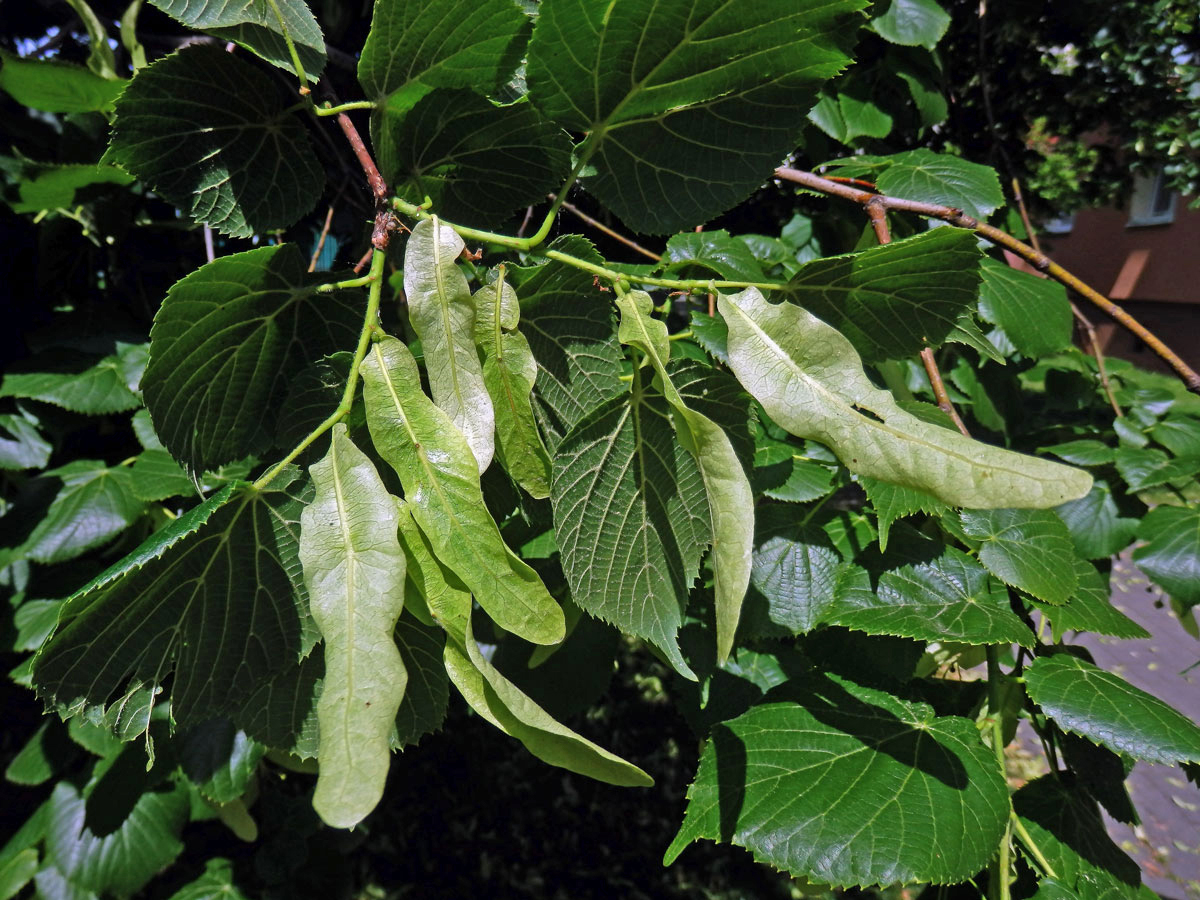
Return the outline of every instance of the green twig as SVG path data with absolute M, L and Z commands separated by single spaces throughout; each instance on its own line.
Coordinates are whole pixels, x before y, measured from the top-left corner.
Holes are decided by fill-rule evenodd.
M 313 106 L 313 112 L 319 116 L 333 116 L 347 111 L 363 109 L 375 109 L 377 105 L 374 101 L 367 101 L 355 101 L 333 106 L 327 104 L 323 106 Z
M 1041 870 L 1044 877 L 1058 878 L 1056 871 L 1046 858 L 1014 811 L 1010 815 L 1010 827 L 1031 857 Z
M 254 482 L 254 489 L 262 490 L 289 464 L 314 442 L 348 414 L 353 404 L 357 387 L 359 366 L 364 359 L 372 337 L 378 326 L 378 315 L 382 292 L 383 278 L 386 255 L 384 251 L 376 250 L 372 257 L 368 301 L 358 342 L 341 400 L 333 413 L 309 433 L 287 456 Z
M 693 279 L 686 280 L 661 278 L 639 275 L 628 275 L 609 268 L 591 263 L 560 251 L 546 250 L 542 255 L 591 273 L 614 284 L 627 284 L 631 282 L 674 290 L 711 292 L 716 289 L 739 290 L 754 287 L 762 290 L 787 291 L 789 286 L 785 283 L 773 282 L 752 282 Z M 526 239 L 475 229 L 439 219 L 441 223 L 449 227 L 463 238 L 524 251 L 531 251 L 542 240 L 534 241 L 537 235 Z M 433 215 L 423 206 L 419 206 L 395 197 L 392 202 L 394 209 L 406 216 L 417 219 L 430 219 Z
M 374 265 L 371 270 L 367 275 L 352 279 L 336 282 L 327 283 L 319 286 L 316 290 L 319 292 L 332 292 L 338 290 L 347 289 L 365 286 L 372 284 L 377 278 L 373 275 Z M 372 260 L 375 258 L 373 253 Z
M 988 701 L 993 749 L 1002 774 L 1006 772 L 1006 759 L 1004 751 L 1003 722 L 1003 701 L 1001 693 L 1001 672 L 997 645 L 987 645 L 985 650 L 987 666 Z M 990 873 L 988 894 L 991 900 L 1009 900 L 1010 896 L 1008 877 L 1009 873 L 1011 845 L 1010 828 L 1006 823 L 1004 834 Z
M 281 11 L 276 0 L 267 0 L 279 25 L 294 67 L 296 76 L 300 82 L 300 93 L 305 95 L 309 94 L 308 78 L 299 57 L 296 47 L 287 27 Z

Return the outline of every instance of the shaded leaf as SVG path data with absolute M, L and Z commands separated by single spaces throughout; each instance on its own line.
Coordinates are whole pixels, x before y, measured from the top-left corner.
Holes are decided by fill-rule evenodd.
M 275 442 L 278 447 L 294 447 L 331 415 L 340 403 L 349 376 L 353 355 L 351 351 L 340 351 L 310 364 L 292 379 L 277 420 Z M 344 419 L 352 430 L 363 423 L 360 407 L 352 410 L 351 416 Z
M 1133 560 L 1150 578 L 1160 585 L 1178 602 L 1188 608 L 1200 604 L 1200 507 L 1159 506 L 1149 512 L 1143 519 L 1138 530 L 1138 537 L 1147 542 L 1133 552 Z
M 1118 553 L 1131 543 L 1140 521 L 1134 517 L 1123 517 L 1113 497 L 1112 490 L 1105 481 L 1097 480 L 1088 495 L 1057 507 L 1055 511 L 1067 526 L 1076 551 L 1084 559 L 1103 559 Z
M 1159 699 L 1131 685 L 1116 675 L 1065 652 L 1036 659 L 1025 671 L 1026 685 L 1029 696 L 1061 728 L 1135 759 L 1167 764 L 1200 761 L 1200 727 Z
M 565 132 L 542 117 L 528 101 L 500 107 L 469 89 L 436 89 L 425 96 L 387 132 L 382 173 L 396 192 L 420 204 L 426 196 L 432 198 L 436 212 L 460 224 L 487 224 L 501 220 L 516 209 L 541 202 L 547 193 L 559 188 L 571 167 L 571 143 Z
M 241 237 L 291 226 L 314 206 L 324 187 L 324 173 L 310 145 L 308 135 L 301 121 L 288 110 L 293 101 L 255 68 L 217 45 L 193 44 L 140 70 L 116 103 L 117 116 L 105 161 L 121 165 L 195 220 L 228 235 Z
M 626 0 L 603 6 L 578 0 L 542 2 L 529 50 L 527 74 L 530 96 L 544 114 L 568 130 L 590 135 L 580 153 L 597 165 L 598 174 L 586 181 L 587 187 L 635 231 L 663 233 L 679 230 L 719 214 L 747 196 L 794 147 L 820 83 L 844 69 L 857 23 L 852 15 L 863 5 L 856 0 L 820 4 L 768 2 L 736 6 L 722 0 L 672 0 L 666 4 Z
M 243 796 L 248 788 L 259 761 L 266 754 L 266 747 L 250 738 L 244 731 L 239 730 L 227 719 L 215 719 L 186 732 L 174 742 L 180 765 L 190 781 L 207 800 L 220 804 L 229 803 Z
M 1051 511 L 1018 509 L 993 509 L 989 510 L 965 510 L 959 515 L 966 536 L 982 542 L 978 558 L 991 572 L 1007 584 L 1022 589 L 1039 599 L 1052 603 L 1064 603 L 1076 589 L 1076 556 L 1070 536 L 1062 520 Z
M 599 292 L 590 273 L 553 259 L 540 265 L 524 269 L 515 267 L 509 270 L 521 297 L 521 331 L 527 337 L 538 368 L 535 386 L 536 409 L 551 451 L 570 429 L 604 401 L 626 392 L 621 380 L 623 358 L 609 302 L 597 302 Z M 587 240 L 576 235 L 556 239 L 548 248 L 600 265 L 604 260 Z
M 392 635 L 404 604 L 405 559 L 397 538 L 398 519 L 395 504 L 370 460 L 350 441 L 345 424 L 334 425 L 329 452 L 310 468 L 316 494 L 302 514 L 299 553 L 313 617 L 324 641 L 324 682 L 318 705 L 320 772 L 312 804 L 327 825 L 352 828 L 376 806 L 382 795 L 390 762 L 389 736 L 405 691 L 408 676 Z
M 124 185 L 132 183 L 135 179 L 125 171 L 110 165 L 95 164 L 67 164 L 38 168 L 32 177 L 19 183 L 19 200 L 11 205 L 15 212 L 37 212 L 42 210 L 73 206 L 77 189 L 105 183 Z M 107 84 L 117 84 L 123 86 L 124 82 L 112 82 Z M 4 76 L 0 71 L 0 83 Z
M 936 498 L 924 492 L 868 477 L 863 477 L 858 480 L 863 487 L 877 515 L 881 551 L 886 551 L 889 533 L 892 524 L 899 519 L 922 513 L 929 515 L 939 515 L 947 510 L 947 506 Z
M 1112 462 L 1114 458 L 1114 450 L 1100 441 L 1092 439 L 1082 439 L 1039 448 L 1039 452 L 1049 452 L 1072 464 L 1083 466 L 1094 466 L 1107 464 Z
M 178 837 L 188 817 L 189 804 L 187 792 L 182 786 L 166 791 L 153 791 L 142 794 L 119 829 L 103 837 L 97 837 L 85 825 L 85 800 L 74 786 L 67 782 L 60 782 L 51 794 L 45 854 L 57 870 L 78 888 L 99 893 L 111 893 L 127 896 L 137 891 L 159 871 L 176 858 L 184 848 Z
M 519 63 L 524 40 L 519 40 L 528 21 L 512 0 L 376 0 L 369 33 L 358 63 L 358 78 L 367 96 L 378 99 L 397 91 L 410 98 L 421 93 L 411 90 L 415 84 L 427 89 L 438 87 L 471 87 L 488 92 Z
M 766 601 L 765 618 L 770 624 L 795 634 L 803 634 L 817 627 L 843 585 L 853 581 L 856 568 L 844 562 L 829 538 L 819 526 L 802 523 L 787 507 L 765 506 L 758 514 L 751 578 L 753 585 Z M 747 627 L 752 633 L 766 624 L 754 621 L 761 617 L 752 598 L 747 605 Z
M 909 356 L 926 346 L 938 346 L 956 326 L 963 311 L 974 305 L 979 284 L 979 252 L 974 234 L 962 230 L 942 228 L 855 254 L 816 260 L 803 266 L 788 284 L 788 294 L 808 311 L 844 333 L 862 357 L 872 360 Z
M 1126 855 L 1109 837 L 1097 806 L 1086 792 L 1051 775 L 1045 775 L 1025 785 L 1013 797 L 1014 810 L 1040 851 L 1053 868 L 1059 880 L 1081 897 L 1101 897 L 1132 900 L 1137 897 L 1141 879 L 1137 863 Z
M 611 398 L 574 426 L 559 445 L 554 457 L 552 492 L 556 538 L 573 600 L 587 612 L 659 647 L 679 673 L 692 676 L 679 651 L 676 636 L 704 548 L 710 540 L 704 485 L 696 460 L 677 442 L 667 402 L 642 384 L 643 374 L 635 371 L 634 394 Z
M 247 900 L 246 895 L 236 886 L 232 864 L 228 859 L 220 858 L 206 859 L 204 873 L 171 895 L 170 900 Z
M 687 404 L 674 384 L 667 370 L 670 347 L 666 325 L 650 315 L 653 305 L 649 295 L 642 291 L 634 291 L 616 299 L 621 318 L 618 338 L 643 352 L 656 371 L 658 383 L 673 411 L 675 428 L 680 442 L 694 456 L 703 480 L 709 516 L 709 530 L 711 534 L 718 663 L 725 661 L 731 651 L 743 599 L 750 579 L 751 557 L 754 529 L 754 500 L 751 486 L 730 439 L 717 423 Z
M 1200 471 L 1200 456 L 1170 458 L 1163 451 L 1153 448 L 1119 447 L 1114 454 L 1116 468 L 1131 490 L 1136 492 L 1194 476 Z
M 813 881 L 836 885 L 864 885 L 919 881 L 946 883 L 971 878 L 995 852 L 1009 814 L 1007 789 L 994 756 L 981 744 L 975 724 L 964 718 L 935 716 L 930 706 L 905 701 L 829 674 L 820 674 L 778 689 L 762 704 L 735 719 L 717 726 L 703 752 L 682 828 L 665 855 L 668 864 L 692 841 L 702 838 L 731 842 L 750 849 L 756 859 Z
M 951 505 L 982 507 L 1022 505 L 1042 507 L 1056 505 L 1087 493 L 1092 479 L 1082 471 L 975 442 L 949 430 L 927 424 L 901 409 L 889 394 L 874 387 L 863 372 L 860 360 L 847 338 L 799 307 L 789 303 L 770 305 L 756 288 L 735 295 L 719 297 L 720 310 L 729 327 L 729 364 L 745 388 L 762 404 L 773 421 L 797 436 L 818 440 L 832 449 L 850 471 L 924 491 Z
M 218 259 L 196 270 L 172 286 L 155 319 L 142 391 L 159 437 L 174 457 L 198 472 L 272 447 L 278 412 L 292 379 L 313 359 L 356 344 L 361 318 L 356 292 L 317 293 L 328 276 L 306 274 L 306 261 L 294 244 L 263 247 Z
M 148 723 L 152 692 L 141 684 L 159 685 L 172 673 L 171 714 L 180 725 L 195 724 L 229 712 L 279 671 L 293 665 L 302 651 L 307 612 L 296 556 L 298 504 L 287 492 L 262 493 L 230 485 L 176 520 L 67 600 L 57 632 L 35 657 L 34 678 L 39 694 L 65 714 L 107 709 L 113 728 L 131 741 Z M 245 572 L 256 572 L 256 579 L 240 577 Z
M 319 78 L 326 64 L 325 42 L 318 23 L 304 0 L 275 0 L 282 23 L 269 0 L 219 0 L 197 4 L 184 0 L 149 0 L 152 4 L 181 23 L 197 30 L 205 31 L 225 41 L 232 41 L 250 50 L 275 65 L 290 72 L 294 67 L 284 36 L 285 31 L 291 37 L 307 76 L 314 80 Z
M 447 416 L 424 395 L 413 356 L 401 342 L 388 338 L 373 344 L 362 366 L 368 425 L 378 453 L 395 469 L 404 487 L 406 501 L 422 532 L 427 536 L 438 559 L 460 577 L 496 624 L 534 643 L 550 644 L 562 639 L 565 629 L 562 611 L 534 572 L 505 545 L 483 500 L 475 455 Z
M 444 635 L 440 629 L 422 624 L 409 614 L 402 617 L 397 626 L 396 641 L 409 679 L 395 721 L 395 729 L 390 739 L 392 748 L 399 749 L 416 744 L 423 736 L 439 729 L 445 717 L 449 698 L 449 684 L 443 661 Z M 412 522 L 411 515 L 403 514 Z
M 0 413 L 0 469 L 16 470 L 34 468 L 42 468 L 48 463 L 53 448 L 51 444 L 42 436 L 37 427 L 36 421 L 23 414 Z

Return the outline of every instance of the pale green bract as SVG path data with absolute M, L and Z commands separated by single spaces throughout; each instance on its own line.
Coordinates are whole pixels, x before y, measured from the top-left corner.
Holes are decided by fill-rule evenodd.
M 531 403 L 532 389 L 537 376 L 537 365 L 527 340 L 517 329 L 520 313 L 519 302 L 516 292 L 501 276 L 496 282 L 480 289 L 474 296 L 477 311 L 475 341 L 484 354 L 483 378 L 493 404 L 498 455 L 505 469 L 533 498 L 544 499 L 550 495 L 551 460 L 537 428 Z
M 535 572 L 505 545 L 497 526 L 484 503 L 475 460 L 465 439 L 445 413 L 422 392 L 416 363 L 406 346 L 392 337 L 373 345 L 362 366 L 368 426 L 375 446 L 381 457 L 398 472 L 411 511 L 439 560 L 462 580 L 492 619 L 503 628 L 536 644 L 558 643 L 565 635 L 565 620 L 560 606 L 550 595 Z
M 411 324 L 421 340 L 433 399 L 463 434 L 477 460 L 479 473 L 487 469 L 494 454 L 494 411 L 473 339 L 477 311 L 466 279 L 455 263 L 465 246 L 462 240 L 451 228 L 440 224 L 436 217 L 415 226 L 405 248 L 404 284 Z
M 829 446 L 850 471 L 926 492 L 951 505 L 974 508 L 1049 508 L 1087 494 L 1093 478 L 1081 470 L 987 445 L 923 421 L 901 409 L 890 394 L 873 386 L 863 371 L 860 358 L 845 336 L 793 303 L 770 304 L 756 287 L 738 293 L 719 297 L 719 310 L 729 326 L 728 352 L 731 368 L 746 389 L 758 400 L 777 424 L 799 437 L 815 439 Z
M 345 424 L 335 425 L 328 454 L 309 469 L 317 493 L 301 515 L 300 557 L 309 594 L 312 614 L 324 639 L 325 674 L 318 707 L 320 773 L 312 803 L 326 824 L 346 828 L 355 826 L 376 806 L 383 794 L 390 758 L 389 740 L 408 677 L 392 635 L 404 604 L 405 559 L 397 537 L 397 510 L 372 462 L 350 441 Z
M 694 456 L 700 469 L 706 491 L 712 536 L 718 659 L 722 663 L 731 651 L 743 599 L 750 580 L 754 525 L 754 500 L 750 483 L 726 433 L 712 420 L 687 406 L 667 373 L 666 366 L 670 348 L 666 324 L 650 316 L 652 301 L 646 292 L 635 291 L 616 298 L 621 317 L 618 337 L 622 342 L 635 346 L 647 356 L 657 373 L 665 398 L 675 412 L 675 427 L 681 442 Z
M 513 684 L 480 653 L 471 628 L 471 596 L 438 562 L 412 515 L 412 505 L 399 501 L 401 543 L 408 558 L 410 582 L 427 605 L 430 615 L 447 632 L 444 654 L 445 667 L 450 678 L 469 705 L 482 717 L 500 730 L 522 742 L 531 753 L 546 762 L 609 783 L 626 786 L 649 786 L 653 781 L 642 770 L 579 735 L 560 723 Z

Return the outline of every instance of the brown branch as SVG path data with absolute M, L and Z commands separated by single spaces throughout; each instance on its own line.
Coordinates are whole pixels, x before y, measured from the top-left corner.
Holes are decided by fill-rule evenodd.
M 942 377 L 936 362 L 932 348 L 926 347 L 920 351 L 921 359 L 928 377 L 939 408 L 948 415 L 960 432 L 965 436 L 970 437 L 970 433 L 958 413 L 949 397 Z
M 567 209 L 586 223 L 635 251 L 656 262 L 661 261 L 661 256 L 643 247 L 632 239 L 625 236 L 605 225 L 564 199 L 560 204 L 562 208 Z M 554 200 L 555 196 L 551 194 L 549 199 Z
M 329 205 L 327 212 L 316 246 L 311 256 L 307 271 L 310 273 L 314 272 L 330 230 L 335 207 Z
M 780 178 L 832 196 L 837 196 L 865 205 L 874 198 L 885 208 L 906 211 L 938 219 L 974 232 L 1022 257 L 1038 269 L 1083 296 L 1140 339 L 1174 369 L 1191 391 L 1200 393 L 1200 376 L 1160 339 L 1123 309 L 1040 252 L 1000 230 L 964 214 L 962 210 L 940 205 L 875 194 L 832 182 L 815 174 L 781 166 L 774 174 Z
M 1023 196 L 1020 185 L 1020 180 L 1013 176 L 1011 184 L 1016 204 L 1021 218 L 1029 239 L 1030 244 L 1035 251 L 1041 252 L 1041 247 L 1037 234 L 1033 228 Z
M 1106 370 L 1104 355 L 1099 343 L 1093 324 L 1082 312 L 1075 303 L 1069 302 L 1072 313 L 1081 329 L 1085 332 L 1087 339 L 1097 363 L 1099 377 L 1104 392 L 1117 417 L 1121 418 L 1123 414 L 1113 392 Z M 1034 250 L 1040 253 L 1041 248 L 1037 233 L 1034 229 L 1022 193 L 1019 179 L 1015 177 L 1012 180 L 1012 188 L 1016 204 L 1031 245 Z M 1046 274 L 1038 272 L 1037 275 L 1044 278 Z
M 1124 415 L 1116 400 L 1106 369 L 1104 355 L 1099 343 L 1093 324 L 1079 309 L 1076 304 L 1070 303 L 1072 312 L 1077 322 L 1085 332 L 1097 363 L 1100 381 L 1105 394 L 1118 418 Z
M 352 121 L 346 113 L 338 113 L 337 120 L 364 172 L 375 201 L 375 221 L 371 239 L 372 247 L 379 250 L 385 250 L 389 241 L 393 218 L 388 202 L 388 188 L 367 148 Z
M 889 244 L 891 240 L 890 232 L 887 222 L 886 207 L 881 201 L 882 197 L 875 200 L 869 200 L 864 204 L 866 212 L 874 229 L 879 245 Z
M 532 218 L 534 207 L 533 205 L 528 205 L 526 209 L 522 222 L 515 235 L 518 238 L 523 238 L 526 230 Z
M 921 350 L 920 356 L 939 408 L 947 415 L 964 436 L 970 437 L 969 432 L 949 397 L 932 348 L 926 347 Z M 884 197 L 876 195 L 872 198 L 864 202 L 864 207 L 880 245 L 890 244 L 892 239 L 887 221 L 887 209 Z

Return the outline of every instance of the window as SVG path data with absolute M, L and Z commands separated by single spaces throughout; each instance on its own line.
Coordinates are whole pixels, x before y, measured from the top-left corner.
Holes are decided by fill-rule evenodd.
M 1127 227 L 1135 227 L 1168 224 L 1174 221 L 1174 214 L 1177 194 L 1167 186 L 1164 173 L 1161 166 L 1153 175 L 1135 175 Z

